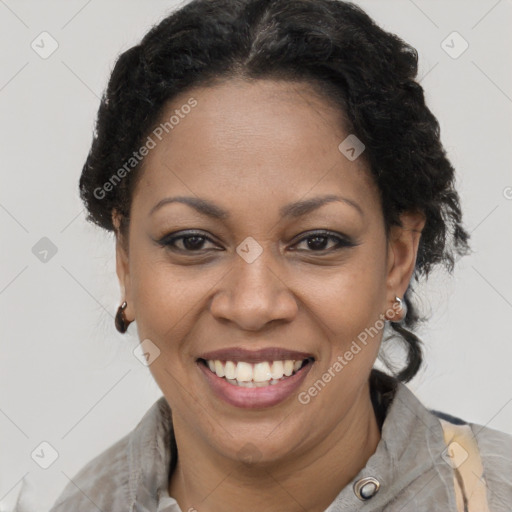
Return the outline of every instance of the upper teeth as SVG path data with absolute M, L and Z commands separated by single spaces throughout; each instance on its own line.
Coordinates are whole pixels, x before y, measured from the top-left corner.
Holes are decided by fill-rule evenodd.
M 291 376 L 294 371 L 298 371 L 301 368 L 303 360 L 290 360 L 267 362 L 262 362 L 254 364 L 241 361 L 237 363 L 230 361 L 208 360 L 207 364 L 211 371 L 220 377 L 224 377 L 229 380 L 236 380 L 239 382 L 263 382 L 280 379 L 284 376 Z

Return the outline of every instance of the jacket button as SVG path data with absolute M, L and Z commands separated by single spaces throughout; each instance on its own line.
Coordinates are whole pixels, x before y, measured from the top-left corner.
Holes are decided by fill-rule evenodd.
M 364 501 L 369 499 L 373 497 L 378 491 L 380 486 L 380 482 L 376 478 L 372 477 L 365 477 L 355 482 L 353 488 L 356 495 L 359 499 Z

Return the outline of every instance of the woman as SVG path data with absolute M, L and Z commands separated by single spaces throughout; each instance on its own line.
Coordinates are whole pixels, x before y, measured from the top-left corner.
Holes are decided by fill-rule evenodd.
M 142 354 L 163 394 L 132 432 L 86 465 L 67 486 L 51 511 L 280 511 L 355 511 L 510 510 L 512 499 L 512 436 L 425 408 L 406 386 L 422 365 L 421 342 L 412 331 L 420 316 L 411 298 L 414 283 L 439 265 L 451 270 L 457 257 L 468 253 L 468 235 L 463 226 L 453 170 L 439 139 L 439 124 L 425 104 L 423 90 L 416 80 L 418 55 L 412 47 L 378 27 L 360 8 L 337 0 L 194 0 L 169 16 L 118 59 L 99 109 L 96 133 L 79 184 L 90 221 L 115 233 L 117 272 L 123 296 L 115 324 L 121 333 L 136 319 Z M 388 374 L 373 368 L 381 347 L 391 335 L 403 340 L 409 353 L 403 370 Z

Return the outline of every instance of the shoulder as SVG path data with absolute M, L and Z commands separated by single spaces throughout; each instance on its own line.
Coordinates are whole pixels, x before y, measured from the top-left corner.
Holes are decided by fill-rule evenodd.
M 429 411 L 437 417 L 446 421 L 454 425 L 468 425 L 471 429 L 473 435 L 478 445 L 481 456 L 488 459 L 495 458 L 502 460 L 507 464 L 512 465 L 512 434 L 493 429 L 487 426 L 476 423 L 470 422 L 460 418 L 438 410 L 430 409 Z
M 108 511 L 127 511 L 132 509 L 136 494 L 143 496 L 144 484 L 151 483 L 150 479 L 141 483 L 144 478 L 154 478 L 154 464 L 158 465 L 167 455 L 167 437 L 170 426 L 170 410 L 164 397 L 160 397 L 149 409 L 135 427 L 128 433 L 91 460 L 71 478 L 49 512 L 95 512 L 99 510 Z M 167 464 L 163 464 L 164 467 L 157 469 L 164 471 Z
M 488 489 L 488 498 L 491 505 L 491 510 L 510 510 L 509 507 L 512 502 L 512 435 L 479 424 L 469 423 L 470 426 L 477 442 L 483 466 L 483 476 L 486 482 Z M 506 504 L 507 509 L 503 508 Z
M 472 423 L 436 410 L 430 410 L 430 412 L 448 424 L 448 428 L 459 427 L 466 429 L 471 440 L 475 443 L 481 462 L 482 472 L 481 474 L 487 489 L 487 497 L 491 510 L 509 510 L 503 508 L 512 502 L 512 435 L 477 423 Z
M 399 381 L 389 409 L 389 416 L 384 425 L 383 433 L 387 422 L 388 444 L 393 444 L 398 436 L 425 440 L 426 444 L 417 444 L 418 455 L 423 446 L 427 446 L 436 469 L 442 477 L 444 484 L 456 488 L 468 484 L 469 497 L 480 499 L 480 495 L 486 496 L 491 512 L 509 512 L 512 501 L 512 435 L 447 413 L 430 408 L 424 403 L 404 384 Z M 471 491 L 479 489 L 474 496 Z M 401 441 L 397 441 L 402 451 Z M 452 445 L 454 441 L 460 446 Z M 447 468 L 452 468 L 448 473 Z
M 121 510 L 120 504 L 126 505 L 128 497 L 128 484 L 129 480 L 128 467 L 128 448 L 131 432 L 92 459 L 74 476 L 70 479 L 59 497 L 50 512 L 68 512 L 71 508 L 77 512 L 95 510 L 99 507 L 103 510 Z

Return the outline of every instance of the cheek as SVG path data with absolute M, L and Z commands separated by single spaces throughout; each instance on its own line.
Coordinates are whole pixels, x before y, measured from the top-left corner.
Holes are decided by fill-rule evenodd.
M 337 421 L 340 410 L 347 410 L 352 406 L 356 396 L 366 381 L 377 357 L 385 323 L 381 316 L 386 295 L 385 261 L 378 246 L 373 246 L 360 251 L 358 255 L 339 268 L 326 279 L 310 282 L 309 304 L 316 304 L 313 317 L 315 322 L 322 328 L 327 337 L 327 343 L 323 345 L 320 361 L 310 379 L 311 387 L 303 390 L 303 397 L 313 400 L 316 408 L 325 412 L 326 423 Z
M 163 340 L 173 338 L 178 330 L 186 323 L 186 309 L 191 307 L 191 299 L 193 295 L 193 282 L 185 281 L 182 277 L 183 273 L 160 260 L 155 260 L 154 255 L 146 257 L 142 252 L 138 254 L 133 254 L 131 271 L 133 276 L 132 285 L 134 306 L 137 313 L 137 322 L 140 339 L 148 338 L 157 343 L 161 350 L 167 348 Z
M 315 312 L 329 328 L 333 333 L 337 333 L 343 336 L 352 335 L 368 326 L 369 322 L 374 323 L 376 318 L 382 312 L 386 295 L 386 273 L 384 255 L 378 246 L 368 244 L 367 248 L 360 245 L 355 252 L 342 265 L 327 272 L 323 269 L 310 274 L 304 273 L 299 279 L 306 291 L 304 302 L 315 307 Z
M 198 322 L 198 318 L 207 306 L 210 291 L 221 279 L 226 270 L 221 268 L 212 268 L 207 271 L 191 266 L 172 265 L 165 256 L 165 250 L 155 255 L 155 249 L 148 251 L 140 251 L 132 253 L 132 286 L 134 307 L 137 313 L 137 323 L 140 340 L 148 338 L 155 342 L 162 351 L 175 352 L 188 340 L 187 336 Z
M 143 258 L 134 258 L 133 272 L 137 277 L 132 283 L 135 306 L 137 314 L 137 331 L 140 340 L 150 340 L 159 350 L 158 355 L 150 365 L 149 369 L 155 381 L 162 391 L 175 406 L 186 405 L 186 396 L 181 391 L 184 382 L 188 379 L 190 370 L 188 353 L 193 343 L 190 343 L 191 335 L 198 324 L 198 312 L 201 307 L 207 288 L 203 280 L 191 278 L 189 273 L 160 259 Z

